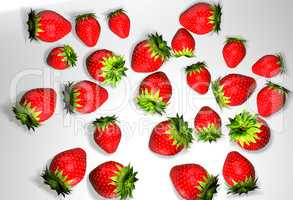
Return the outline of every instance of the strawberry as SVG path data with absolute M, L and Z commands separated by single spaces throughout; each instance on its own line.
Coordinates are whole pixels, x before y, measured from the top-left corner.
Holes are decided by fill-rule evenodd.
M 159 69 L 163 64 L 171 55 L 170 51 L 171 51 L 170 47 L 168 47 L 167 42 L 163 40 L 162 35 L 158 35 L 158 33 L 154 34 L 149 35 L 147 40 L 143 40 L 142 42 L 138 43 L 134 49 L 132 57 L 132 69 L 137 72 L 142 72 L 144 73 L 149 72 L 153 72 Z
M 247 193 L 256 189 L 257 189 L 257 180 L 255 176 L 255 171 L 254 167 L 250 161 L 242 155 L 240 153 L 233 151 L 228 154 L 223 167 L 223 175 L 226 182 L 229 187 L 229 193 L 242 195 L 241 194 Z
M 222 53 L 225 61 L 228 67 L 233 68 L 237 67 L 239 64 L 244 58 L 246 54 L 246 48 L 245 46 L 246 40 L 243 39 L 239 37 L 229 37 L 231 38 L 227 38 L 226 43 L 224 46 Z
M 44 170 L 41 176 L 44 180 L 45 184 L 49 185 L 52 190 L 56 191 L 58 195 L 64 196 L 70 194 L 72 188 L 82 181 L 85 175 L 86 169 L 86 153 L 83 149 L 79 148 L 74 148 L 76 149 L 71 149 L 60 153 L 55 156 L 52 161 L 49 167 Z
M 125 72 L 127 69 L 125 66 L 125 61 L 123 57 L 121 56 L 115 55 L 110 51 L 105 49 L 101 49 L 94 52 L 88 57 L 86 61 L 87 69 L 90 75 L 96 80 L 104 84 L 109 84 L 115 87 L 120 80 L 121 80 L 122 76 L 126 76 Z
M 145 111 L 150 113 L 154 113 L 163 114 L 161 113 L 166 111 L 165 110 L 172 95 L 172 87 L 170 82 L 168 78 L 164 72 L 156 72 L 146 77 L 141 83 L 139 89 L 139 96 L 136 97 L 137 102 L 138 106 L 144 110 Z
M 198 139 L 201 141 L 207 141 L 211 143 L 211 142 L 215 141 L 222 136 L 221 129 L 221 119 L 217 112 L 216 112 L 211 108 L 207 106 L 203 106 L 197 114 L 194 120 L 194 125 L 195 129 L 198 134 Z
M 53 67 L 54 69 L 63 70 L 69 68 L 67 67 L 72 67 L 76 65 L 77 57 L 77 56 L 72 47 L 68 45 L 64 45 L 63 47 L 57 47 L 53 49 L 52 49 L 47 58 L 47 62 L 49 66 Z
M 96 111 L 96 109 L 100 107 L 108 98 L 108 94 L 107 90 L 93 82 L 85 80 L 76 83 L 70 82 L 66 85 L 65 85 L 63 93 L 64 97 L 65 108 L 69 114 L 73 113 L 76 111 L 80 113 L 90 113 Z
M 123 39 L 127 38 L 129 36 L 130 28 L 130 20 L 128 16 L 123 9 L 119 9 L 112 12 L 108 15 L 108 24 L 111 31 L 118 36 Z
M 235 106 L 243 104 L 250 96 L 252 94 L 256 87 L 256 80 L 251 77 L 239 74 L 229 74 L 224 77 L 225 78 L 220 78 L 213 82 L 212 85 L 212 90 L 218 104 L 221 108 L 231 106 Z
M 215 32 L 219 32 L 220 31 L 221 19 L 222 12 L 221 11 L 221 7 L 219 4 L 215 4 L 201 3 L 196 3 L 181 14 L 179 21 L 180 21 L 180 24 L 188 30 L 196 34 L 202 35 L 213 31 Z
M 185 29 L 184 28 L 180 28 L 176 33 L 172 40 L 171 46 L 172 45 L 173 54 L 177 57 L 185 56 L 186 57 L 194 57 L 193 50 L 194 52 L 195 46 L 195 41 L 191 34 Z
M 285 88 L 279 85 L 272 83 L 273 82 L 268 82 L 266 86 L 262 89 L 259 92 L 257 96 L 257 102 L 258 112 L 261 116 L 266 117 L 267 117 L 278 111 L 282 108 L 284 107 L 289 91 Z
M 155 126 L 152 132 L 149 143 L 149 146 L 152 151 L 158 154 L 168 156 L 174 155 L 178 153 L 183 149 L 189 147 L 193 140 L 192 133 L 192 129 L 188 127 L 188 123 L 184 121 L 183 116 L 179 116 L 178 113 L 176 117 L 171 117 L 167 120 L 159 123 L 159 124 Z
M 230 123 L 231 124 L 227 125 L 230 129 L 230 133 L 229 133 L 231 140 L 235 142 L 241 147 L 244 149 L 252 151 L 256 151 L 264 148 L 268 143 L 270 139 L 270 129 L 265 121 L 256 115 L 251 114 L 246 111 L 241 112 L 243 113 L 237 114 L 234 118 L 230 118 Z
M 114 153 L 117 149 L 121 139 L 121 132 L 120 128 L 117 124 L 117 120 L 116 116 L 108 116 L 106 117 L 102 117 L 98 119 L 96 119 L 93 123 L 96 128 L 95 131 L 94 135 L 94 139 L 97 145 L 101 147 L 105 152 L 110 153 Z
M 109 161 L 102 164 L 97 167 L 90 173 L 89 178 L 92 185 L 96 192 L 100 195 L 105 198 L 119 198 L 120 200 L 124 200 L 132 197 L 133 190 L 135 189 L 135 183 L 138 179 L 136 178 L 137 172 L 134 172 L 133 167 L 129 165 L 125 167 L 121 164 L 113 161 Z
M 75 27 L 76 33 L 77 35 L 84 44 L 89 47 L 92 47 L 96 45 L 98 41 L 100 35 L 101 29 L 99 22 L 98 22 L 94 13 L 88 13 L 86 14 L 78 15 L 76 18 L 76 23 Z
M 180 195 L 183 199 L 190 200 L 212 200 L 215 193 L 217 193 L 217 189 L 219 185 L 218 182 L 218 177 L 210 175 L 203 167 L 197 164 L 184 164 L 178 165 L 173 167 L 170 172 L 170 177 L 173 184 L 176 190 Z
M 47 120 L 54 114 L 56 105 L 56 99 L 57 95 L 54 89 L 50 88 L 38 88 L 27 91 L 24 95 L 23 95 L 19 103 L 18 102 L 14 108 L 13 106 L 13 111 L 17 119 L 30 130 L 30 129 L 35 130 L 35 128 L 39 127 L 41 122 L 43 122 Z
M 209 86 L 211 81 L 211 77 L 210 73 L 207 69 L 207 67 L 205 63 L 203 62 L 198 62 L 195 64 L 193 64 L 187 67 L 186 68 L 185 70 L 187 75 L 186 78 L 188 84 L 192 89 L 200 94 L 204 94 L 208 92 Z
M 62 16 L 54 11 L 48 10 L 44 10 L 38 13 L 37 13 L 33 10 L 32 9 L 28 15 L 28 19 L 27 23 L 28 27 L 29 37 L 32 40 L 40 40 L 46 42 L 54 42 L 59 40 L 65 36 L 70 32 L 71 32 L 72 27 L 70 22 Z
M 278 54 L 274 55 L 266 55 L 260 58 L 252 67 L 253 74 L 254 73 L 258 75 L 261 76 L 268 78 L 271 78 L 279 74 L 280 73 L 284 73 L 285 69 L 284 60 L 282 55 L 281 54 Z

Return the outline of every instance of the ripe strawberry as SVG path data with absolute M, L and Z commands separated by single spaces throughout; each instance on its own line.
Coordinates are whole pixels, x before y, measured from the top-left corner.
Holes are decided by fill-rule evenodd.
M 195 46 L 195 41 L 191 34 L 185 29 L 184 28 L 180 28 L 176 33 L 172 40 L 172 47 L 173 53 L 175 56 L 176 57 L 186 56 L 187 57 L 194 57 L 193 50 L 194 52 Z
M 86 13 L 88 14 L 83 14 L 76 17 L 76 24 L 75 28 L 76 32 L 77 35 L 84 44 L 89 47 L 92 47 L 96 45 L 98 41 L 100 34 L 101 30 L 99 22 L 98 22 L 94 13 Z
M 77 57 L 77 56 L 72 47 L 68 45 L 64 45 L 63 47 L 57 47 L 53 49 L 52 49 L 47 58 L 47 62 L 49 66 L 54 67 L 52 68 L 60 70 L 67 69 L 68 67 L 72 67 L 76 65 Z
M 184 12 L 181 15 L 179 20 L 181 25 L 193 33 L 201 35 L 204 34 L 211 32 L 211 31 L 218 32 L 220 31 L 221 19 L 222 12 L 221 11 L 221 6 L 218 4 L 213 4 L 213 5 L 206 3 L 196 3 Z
M 184 121 L 183 116 L 179 116 L 178 113 L 176 117 L 170 117 L 168 120 L 161 122 L 157 125 L 155 127 L 152 132 L 149 143 L 149 146 L 152 151 L 158 154 L 168 156 L 174 155 L 178 153 L 183 149 L 189 147 L 193 140 L 192 133 L 192 129 L 188 127 L 188 123 Z
M 285 88 L 279 85 L 275 84 L 271 82 L 268 82 L 266 86 L 262 89 L 260 91 L 257 96 L 257 102 L 258 112 L 261 116 L 266 117 L 267 117 L 278 111 L 282 108 L 284 107 L 289 91 Z
M 114 153 L 117 149 L 121 139 L 121 132 L 120 128 L 117 124 L 117 120 L 116 116 L 108 116 L 106 117 L 102 117 L 98 119 L 97 119 L 92 123 L 95 125 L 96 129 L 94 135 L 94 139 L 97 145 L 102 148 L 102 149 L 108 153 Z
M 211 80 L 211 76 L 209 72 L 206 67 L 207 67 L 205 63 L 203 62 L 197 62 L 197 63 L 187 67 L 185 70 L 187 75 L 186 79 L 188 84 L 192 89 L 200 94 L 204 94 L 208 92 L 209 87 Z
M 94 52 L 88 57 L 86 61 L 87 69 L 90 75 L 96 80 L 104 84 L 109 84 L 115 87 L 120 80 L 121 80 L 122 76 L 126 76 L 125 72 L 127 69 L 125 66 L 125 61 L 123 57 L 121 56 L 115 55 L 110 51 L 105 49 L 101 49 Z
M 28 19 L 27 23 L 28 27 L 29 37 L 32 40 L 40 40 L 46 42 L 54 42 L 59 40 L 65 36 L 70 32 L 71 32 L 71 24 L 69 21 L 59 14 L 53 11 L 49 10 L 44 10 L 38 13 L 37 13 L 33 10 L 32 9 L 28 15 Z
M 143 40 L 142 42 L 138 43 L 134 49 L 132 57 L 132 67 L 134 71 L 139 72 L 153 72 L 159 69 L 163 64 L 171 55 L 170 51 L 171 51 L 170 47 L 168 47 L 167 42 L 163 40 L 162 35 L 158 35 L 158 33 L 154 34 L 149 35 L 147 40 Z
M 230 133 L 229 133 L 231 140 L 237 143 L 238 143 L 238 145 L 244 149 L 248 150 L 253 151 L 259 150 L 265 147 L 268 143 L 270 139 L 270 129 L 265 121 L 256 115 L 251 114 L 247 111 L 243 111 L 242 113 L 236 115 L 232 120 L 232 118 L 228 119 L 230 120 L 230 124 L 228 126 L 230 129 Z
M 224 77 L 225 78 L 220 78 L 213 82 L 212 85 L 212 89 L 215 97 L 218 104 L 221 108 L 231 106 L 235 106 L 243 104 L 250 96 L 252 94 L 256 87 L 256 80 L 251 77 L 239 74 L 229 74 Z
M 57 95 L 54 89 L 48 88 L 38 88 L 27 91 L 24 95 L 23 95 L 19 103 L 18 102 L 14 108 L 13 106 L 13 111 L 17 119 L 30 130 L 30 129 L 35 130 L 35 128 L 39 127 L 41 122 L 43 122 L 47 120 L 54 114 L 56 105 L 56 97 Z
M 246 40 L 243 39 L 239 37 L 232 37 L 228 38 L 222 52 L 223 54 L 224 59 L 228 67 L 233 68 L 237 67 L 238 64 L 242 61 L 246 54 L 246 48 L 245 46 Z
M 130 20 L 128 16 L 123 9 L 119 9 L 112 12 L 108 15 L 108 24 L 111 31 L 118 36 L 123 39 L 128 37 L 129 36 L 130 28 Z
M 86 153 L 83 149 L 79 148 L 74 148 L 76 149 L 71 149 L 60 153 L 55 156 L 52 161 L 49 168 L 46 168 L 41 175 L 44 180 L 45 184 L 49 185 L 52 190 L 56 191 L 58 195 L 64 196 L 70 194 L 72 187 L 76 186 L 80 182 L 81 182 L 85 175 L 86 169 Z
M 100 107 L 108 98 L 108 94 L 107 90 L 93 82 L 85 80 L 76 83 L 70 82 L 66 85 L 65 85 L 63 93 L 64 97 L 65 108 L 69 114 L 73 113 L 76 111 L 82 113 L 90 113 L 96 111 L 96 109 Z
M 284 73 L 285 69 L 284 60 L 281 54 L 276 54 L 278 55 L 266 55 L 260 58 L 252 67 L 253 74 L 254 73 L 258 75 L 261 76 L 268 78 L 271 78 L 279 74 L 280 73 Z
M 208 106 L 205 106 L 200 109 L 194 120 L 194 126 L 198 134 L 198 139 L 205 142 L 207 141 L 211 143 L 211 142 L 215 141 L 222 136 L 221 127 L 221 119 L 217 112 L 216 112 Z
M 138 106 L 144 110 L 144 111 L 154 114 L 152 113 L 156 113 L 163 114 L 161 113 L 166 111 L 165 110 L 172 95 L 172 87 L 170 82 L 168 78 L 164 72 L 156 72 L 146 77 L 141 83 L 139 89 L 139 96 L 136 97 Z
M 224 164 L 223 171 L 223 175 L 225 180 L 229 187 L 229 193 L 242 195 L 241 194 L 247 193 L 256 189 L 257 189 L 257 180 L 255 176 L 255 170 L 253 166 L 249 160 L 248 160 L 238 152 L 233 151 L 228 154 Z
M 138 179 L 136 178 L 137 172 L 134 172 L 133 167 L 129 165 L 125 167 L 121 164 L 113 161 L 109 161 L 104 163 L 100 165 L 91 172 L 89 176 L 90 181 L 93 187 L 98 194 L 105 198 L 117 198 L 117 197 L 121 200 L 132 198 L 132 194 L 135 187 L 135 183 Z
M 219 185 L 218 182 L 218 177 L 210 175 L 203 167 L 197 164 L 185 164 L 179 165 L 173 167 L 170 172 L 170 177 L 173 184 L 176 190 L 180 195 L 183 199 L 190 200 L 212 200 L 215 193 L 217 193 L 217 189 Z

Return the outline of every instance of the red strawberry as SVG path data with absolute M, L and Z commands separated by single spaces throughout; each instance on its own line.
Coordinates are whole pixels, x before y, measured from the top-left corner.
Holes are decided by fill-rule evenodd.
M 40 40 L 46 42 L 54 42 L 59 40 L 65 36 L 70 32 L 71 32 L 71 23 L 62 16 L 59 14 L 53 11 L 49 10 L 44 10 L 38 13 L 37 13 L 33 10 L 32 9 L 28 15 L 28 19 L 27 23 L 28 27 L 29 37 L 32 40 Z
M 279 74 L 279 73 L 283 73 L 285 71 L 284 60 L 281 54 L 276 54 L 278 55 L 266 55 L 260 58 L 252 67 L 253 74 L 254 73 L 258 75 L 261 76 L 268 78 L 271 78 Z
M 111 31 L 118 36 L 123 39 L 128 37 L 129 36 L 130 28 L 130 20 L 128 16 L 123 9 L 118 9 L 118 10 L 111 12 L 108 16 L 108 24 Z
M 229 191 L 228 193 L 238 194 L 240 195 L 254 190 L 257 189 L 257 180 L 255 176 L 255 170 L 253 166 L 249 160 L 248 160 L 238 152 L 233 151 L 228 154 L 224 164 L 223 171 L 223 175 L 225 180 L 229 187 Z
M 213 4 L 213 5 L 206 3 L 196 3 L 184 12 L 181 15 L 179 20 L 181 25 L 193 33 L 201 35 L 204 34 L 211 32 L 211 31 L 218 32 L 220 31 L 221 19 L 221 6 L 218 4 Z
M 121 132 L 120 128 L 117 124 L 117 120 L 116 116 L 108 116 L 106 117 L 102 117 L 98 119 L 97 119 L 92 123 L 95 125 L 96 129 L 94 135 L 94 139 L 97 145 L 101 147 L 102 149 L 108 153 L 114 153 L 117 149 L 121 139 Z
M 204 141 L 212 142 L 215 141 L 222 136 L 221 127 L 221 119 L 217 112 L 216 112 L 208 106 L 205 106 L 200 109 L 194 120 L 194 126 L 198 134 L 198 136 L 199 140 Z
M 58 195 L 62 195 L 64 196 L 70 194 L 72 187 L 76 186 L 77 184 L 81 182 L 85 175 L 86 169 L 86 153 L 83 149 L 79 148 L 74 148 L 76 149 L 71 149 L 60 153 L 55 156 L 52 161 L 49 168 L 45 169 L 42 175 L 45 184 L 49 185 L 52 190 L 56 191 Z
M 52 68 L 60 70 L 67 69 L 68 67 L 72 67 L 76 65 L 77 57 L 77 56 L 72 47 L 68 45 L 64 45 L 63 47 L 57 47 L 53 49 L 52 49 L 47 58 L 47 62 L 49 66 L 54 67 Z
M 191 34 L 186 30 L 186 29 L 182 28 L 178 30 L 172 40 L 172 47 L 173 53 L 175 56 L 176 57 L 186 56 L 187 57 L 192 57 L 194 56 L 193 52 L 195 48 L 195 41 Z
M 162 112 L 165 112 L 166 107 L 172 95 L 172 87 L 170 82 L 168 78 L 164 72 L 156 72 L 146 77 L 141 83 L 139 89 L 139 95 L 137 98 L 136 97 L 138 106 L 144 110 L 145 111 L 151 113 L 157 113 L 162 114 Z
M 119 198 L 120 200 L 124 200 L 132 197 L 133 190 L 135 189 L 135 183 L 138 179 L 136 178 L 137 172 L 134 172 L 133 167 L 129 165 L 125 167 L 121 164 L 113 161 L 109 161 L 104 163 L 100 165 L 91 172 L 89 176 L 90 181 L 93 187 L 98 194 L 105 198 Z
M 170 177 L 173 184 L 176 190 L 184 200 L 212 200 L 215 193 L 217 193 L 217 189 L 219 185 L 218 182 L 218 177 L 213 176 L 208 173 L 203 167 L 197 164 L 185 164 L 179 165 L 173 167 L 170 172 Z
M 150 136 L 149 146 L 152 151 L 158 154 L 168 156 L 174 155 L 178 153 L 183 149 L 189 147 L 193 140 L 192 133 L 192 129 L 188 127 L 188 123 L 184 121 L 183 116 L 179 116 L 178 113 L 176 117 L 171 117 L 167 120 L 162 122 L 155 126 L 155 128 L 153 129 L 151 137 Z
M 268 82 L 266 86 L 262 89 L 260 91 L 257 96 L 257 102 L 258 112 L 261 116 L 266 117 L 267 117 L 278 111 L 282 108 L 284 107 L 289 91 L 285 88 L 279 85 L 275 84 L 271 82 Z
M 212 89 L 217 102 L 221 108 L 231 106 L 235 106 L 243 104 L 250 96 L 252 94 L 256 87 L 256 80 L 251 77 L 239 74 L 229 74 L 224 77 L 225 78 L 220 79 L 220 78 L 212 83 Z
M 148 35 L 148 39 L 138 43 L 134 49 L 132 57 L 132 67 L 134 71 L 139 72 L 153 72 L 159 69 L 163 64 L 171 55 L 170 51 L 170 47 L 168 47 L 167 42 L 163 40 L 162 35 L 158 35 L 158 33 L 154 34 Z
M 84 44 L 89 47 L 92 47 L 96 45 L 98 41 L 100 34 L 101 29 L 100 26 L 99 22 L 98 22 L 94 13 L 86 13 L 88 14 L 83 14 L 76 17 L 76 24 L 75 28 L 76 32 L 77 35 Z
M 187 67 L 185 70 L 187 75 L 186 79 L 188 84 L 192 89 L 200 94 L 204 94 L 208 92 L 209 87 L 211 80 L 211 76 L 209 72 L 206 67 L 207 67 L 205 63 L 203 62 L 197 62 L 197 63 Z
M 236 142 L 241 147 L 244 149 L 248 150 L 253 151 L 259 150 L 265 147 L 268 143 L 270 139 L 270 129 L 264 120 L 260 118 L 256 115 L 251 114 L 247 111 L 243 111 L 243 112 L 237 115 L 232 119 L 230 117 L 230 123 L 228 126 L 230 129 L 230 133 L 229 133 L 232 141 Z
M 115 55 L 110 51 L 105 49 L 101 49 L 92 53 L 87 59 L 86 63 L 89 74 L 96 80 L 104 84 L 109 84 L 115 87 L 120 80 L 121 80 L 122 76 L 126 76 L 125 72 L 127 69 L 125 66 L 125 61 L 123 57 L 121 56 Z
M 14 108 L 13 106 L 13 111 L 17 119 L 30 130 L 30 129 L 35 130 L 35 128 L 39 127 L 41 122 L 43 122 L 47 120 L 54 114 L 56 105 L 56 97 L 57 95 L 54 89 L 48 88 L 38 88 L 27 91 L 24 95 L 23 95 L 19 103 L 18 102 Z
M 237 67 L 241 61 L 242 61 L 246 54 L 246 48 L 245 46 L 246 40 L 243 39 L 239 37 L 232 37 L 228 38 L 222 52 L 223 54 L 224 59 L 228 67 L 233 68 Z
M 73 113 L 76 111 L 82 113 L 90 113 L 96 111 L 96 109 L 100 107 L 108 98 L 108 94 L 107 90 L 93 82 L 85 80 L 75 83 L 72 82 L 65 85 L 63 93 L 64 97 L 65 109 L 66 109 L 68 113 Z

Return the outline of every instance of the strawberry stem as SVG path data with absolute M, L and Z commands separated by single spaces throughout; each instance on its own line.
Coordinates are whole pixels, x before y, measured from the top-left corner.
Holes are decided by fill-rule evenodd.
M 289 90 L 284 87 L 274 83 L 270 81 L 268 81 L 266 85 L 273 89 L 275 89 L 282 93 L 283 95 L 287 96 L 290 92 L 290 90 Z
M 229 191 L 228 194 L 236 194 L 240 195 L 245 194 L 258 188 L 257 183 L 258 180 L 252 177 L 247 177 L 245 181 L 241 182 L 236 182 L 235 181 L 234 186 L 229 187 Z
M 96 14 L 94 13 L 85 13 L 87 14 L 83 14 L 76 16 L 76 22 L 83 20 L 87 20 L 89 18 L 96 18 Z
M 285 63 L 283 55 L 280 53 L 276 54 L 276 56 L 277 56 L 279 60 L 279 64 L 281 69 L 281 74 L 285 73 L 286 71 Z
M 35 11 L 31 9 L 31 10 L 28 15 L 28 19 L 27 24 L 28 26 L 29 38 L 32 42 L 32 40 L 37 40 L 38 32 L 42 31 L 39 26 L 40 18 L 36 13 Z
M 185 72 L 189 74 L 190 73 L 198 73 L 203 69 L 201 68 L 205 68 L 207 67 L 205 62 L 198 62 L 196 63 L 186 67 L 185 70 Z
M 212 10 L 213 14 L 211 18 L 210 17 L 210 21 L 214 26 L 214 32 L 218 33 L 221 29 L 221 22 L 222 10 L 222 6 L 219 4 L 215 4 L 212 6 Z
M 117 122 L 117 118 L 114 114 L 113 116 L 109 116 L 98 118 L 93 122 L 94 126 L 95 126 L 103 130 L 105 130 L 109 125 Z
M 134 172 L 133 168 L 130 164 L 127 166 L 122 168 L 118 166 L 118 171 L 117 171 L 115 176 L 113 177 L 112 178 L 113 183 L 116 187 L 116 189 L 115 191 L 118 195 L 120 199 L 121 200 L 127 199 L 133 197 L 132 193 L 135 188 L 135 183 L 138 179 L 136 178 L 137 172 Z
M 218 176 L 207 175 L 209 176 L 207 177 L 205 177 L 203 181 L 199 182 L 197 189 L 201 192 L 198 198 L 196 199 L 201 200 L 212 200 L 215 193 L 216 195 L 217 191 L 218 186 L 219 188 L 218 180 Z
M 107 16 L 108 19 L 112 17 L 116 16 L 122 13 L 123 13 L 127 12 L 122 8 L 118 9 L 117 9 L 109 13 Z
M 230 98 L 225 96 L 224 93 L 223 86 L 220 85 L 220 80 L 221 80 L 220 78 L 218 79 L 217 80 L 212 82 L 212 90 L 218 104 L 221 109 L 224 107 L 228 107 L 228 105 L 230 102 Z
M 71 184 L 70 186 L 71 181 L 66 179 L 68 178 L 61 173 L 63 172 L 58 170 L 58 168 L 53 174 L 47 167 L 43 172 L 41 176 L 44 180 L 44 183 L 50 186 L 51 189 L 57 192 L 58 195 L 62 194 L 61 195 L 64 197 L 69 194 L 71 193 Z
M 148 43 L 151 49 L 151 57 L 155 59 L 161 58 L 164 62 L 165 61 L 169 59 L 171 55 L 171 48 L 168 46 L 166 41 L 164 40 L 163 39 L 162 35 L 160 35 L 157 33 L 153 34 L 150 34 L 148 37 Z
M 63 48 L 63 52 L 65 52 L 58 55 L 59 56 L 63 56 L 64 58 L 64 62 L 65 62 L 70 66 L 72 67 L 76 66 L 77 58 L 77 56 L 72 47 L 68 45 L 64 45 Z
M 208 127 L 201 128 L 200 130 L 197 130 L 198 134 L 198 140 L 200 141 L 207 142 L 211 143 L 217 141 L 220 137 L 221 139 L 222 133 L 220 128 L 219 128 L 214 124 L 209 124 Z

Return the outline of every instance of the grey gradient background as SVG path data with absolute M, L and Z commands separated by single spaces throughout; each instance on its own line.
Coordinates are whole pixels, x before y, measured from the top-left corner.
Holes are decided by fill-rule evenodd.
M 134 200 L 161 199 L 175 200 L 179 199 L 169 180 L 169 171 L 173 165 L 188 163 L 197 163 L 203 165 L 211 174 L 220 174 L 221 187 L 214 199 L 218 200 L 229 199 L 266 200 L 291 199 L 292 173 L 293 164 L 292 149 L 292 101 L 288 101 L 285 109 L 271 117 L 266 119 L 272 130 L 272 140 L 266 149 L 260 152 L 252 153 L 246 152 L 230 142 L 227 133 L 227 128 L 223 127 L 224 137 L 215 144 L 206 144 L 195 142 L 189 150 L 171 158 L 162 158 L 150 152 L 148 148 L 149 136 L 153 127 L 168 116 L 182 112 L 192 127 L 194 116 L 202 106 L 209 105 L 222 115 L 223 124 L 227 124 L 228 119 L 245 108 L 252 112 L 256 111 L 256 94 L 263 86 L 266 80 L 256 76 L 251 71 L 252 64 L 263 55 L 280 51 L 286 56 L 287 74 L 271 79 L 293 90 L 292 70 L 293 62 L 292 54 L 293 16 L 292 10 L 293 2 L 289 0 L 223 0 L 223 15 L 222 30 L 219 35 L 194 36 L 197 43 L 196 58 L 188 58 L 172 59 L 161 68 L 169 77 L 173 85 L 173 97 L 165 115 L 150 117 L 136 108 L 133 99 L 137 92 L 138 83 L 148 74 L 138 74 L 129 69 L 126 79 L 115 89 L 108 87 L 109 99 L 99 110 L 92 114 L 68 116 L 63 113 L 60 94 L 58 99 L 56 114 L 34 133 L 28 132 L 15 121 L 10 108 L 24 91 L 37 87 L 53 87 L 60 93 L 61 84 L 66 81 L 91 79 L 86 72 L 84 63 L 86 56 L 97 49 L 106 48 L 125 56 L 129 67 L 131 52 L 134 45 L 149 33 L 157 31 L 164 34 L 164 38 L 170 42 L 174 34 L 180 26 L 178 19 L 179 14 L 196 1 L 182 0 L 141 0 L 137 1 L 129 0 L 122 1 L 112 0 L 75 0 L 60 4 L 37 7 L 39 9 L 54 9 L 73 21 L 77 14 L 87 12 L 96 12 L 102 28 L 102 32 L 98 45 L 93 48 L 87 48 L 78 40 L 74 33 L 55 43 L 30 42 L 27 38 L 25 22 L 29 7 L 0 13 L 0 62 L 1 70 L 0 89 L 2 96 L 0 100 L 0 156 L 1 198 L 6 200 L 29 199 L 47 200 L 56 199 L 56 195 L 43 185 L 39 175 L 45 166 L 55 154 L 73 147 L 82 147 L 87 151 L 88 157 L 87 175 L 67 199 L 78 200 L 102 199 L 92 189 L 88 180 L 88 173 L 100 163 L 110 160 L 115 160 L 125 164 L 132 163 L 135 169 L 139 171 L 139 177 L 134 194 Z M 197 61 L 206 61 L 214 79 L 229 73 L 240 73 L 252 76 L 257 79 L 258 85 L 256 91 L 245 105 L 221 111 L 217 106 L 210 91 L 205 97 L 198 95 L 186 86 L 184 74 L 184 67 Z M 221 173 L 223 163 L 227 153 L 232 150 L 241 151 L 255 166 L 261 189 L 247 196 L 238 197 L 226 195 L 226 189 Z M 107 155 L 97 148 L 92 140 L 92 129 L 88 124 L 97 117 L 114 113 L 119 117 L 123 135 L 118 151 L 112 155 Z M 49 49 L 64 44 L 72 44 L 80 57 L 76 68 L 60 72 L 49 68 L 44 61 Z M 247 57 L 236 69 L 226 68 L 221 52 L 226 36 L 240 35 L 248 40 Z M 108 30 L 104 14 L 111 9 L 121 7 L 126 9 L 132 21 L 130 37 L 125 40 L 119 39 Z

